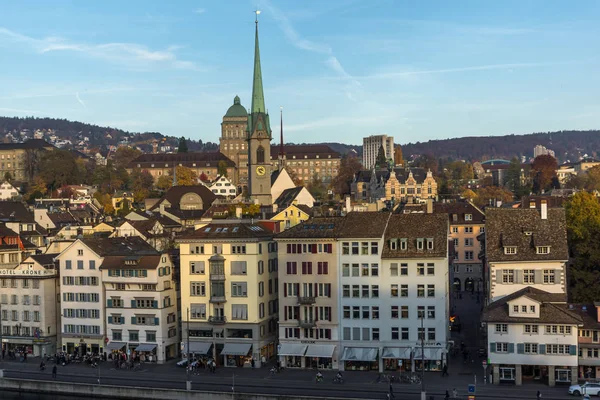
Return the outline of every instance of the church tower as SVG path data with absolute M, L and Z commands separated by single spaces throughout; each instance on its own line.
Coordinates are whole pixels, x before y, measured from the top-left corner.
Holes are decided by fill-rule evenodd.
M 252 200 L 262 205 L 272 205 L 271 190 L 271 158 L 270 149 L 271 133 L 269 117 L 265 107 L 261 69 L 260 58 L 258 34 L 258 20 L 256 17 L 254 67 L 251 111 L 248 117 L 247 137 L 248 145 L 248 171 L 249 195 Z

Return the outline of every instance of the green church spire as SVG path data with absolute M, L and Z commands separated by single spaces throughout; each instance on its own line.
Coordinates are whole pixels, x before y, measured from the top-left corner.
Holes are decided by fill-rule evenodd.
M 256 26 L 255 31 L 255 50 L 254 63 L 253 86 L 252 95 L 251 112 L 252 114 L 260 112 L 266 113 L 263 89 L 262 77 L 260 59 L 259 43 L 258 34 L 258 12 L 257 17 L 255 21 Z

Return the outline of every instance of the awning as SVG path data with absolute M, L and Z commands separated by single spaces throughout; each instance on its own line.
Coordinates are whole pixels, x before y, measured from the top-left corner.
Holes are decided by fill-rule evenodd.
M 126 344 L 125 342 L 112 342 L 112 341 L 105 345 L 105 350 L 119 350 L 123 348 Z
M 307 357 L 333 358 L 332 357 L 335 350 L 335 345 L 309 345 L 305 355 Z
M 212 344 L 209 342 L 196 342 L 190 341 L 190 353 L 193 354 L 203 355 L 207 355 L 210 349 Z M 183 347 L 182 351 L 183 355 L 188 353 L 187 348 L 187 344 L 185 341 Z
M 343 361 L 376 361 L 378 353 L 378 348 L 365 348 L 349 347 L 345 347 L 342 358 Z
M 223 349 L 220 354 L 223 355 L 244 356 L 248 354 L 251 348 L 252 344 L 242 343 L 226 343 Z
M 386 359 L 410 359 L 411 353 L 412 348 L 402 347 L 395 348 L 389 347 L 385 347 L 383 350 L 381 358 Z
M 278 355 L 283 356 L 304 356 L 306 350 L 308 346 L 303 344 L 283 343 L 282 342 Z
M 427 360 L 441 360 L 441 355 L 442 349 L 438 348 L 427 348 L 423 349 L 423 353 L 421 351 L 421 348 L 415 348 L 414 360 L 419 360 L 423 358 Z
M 137 352 L 149 352 L 154 350 L 157 346 L 156 344 L 147 344 L 143 343 L 139 345 L 135 348 L 136 353 Z

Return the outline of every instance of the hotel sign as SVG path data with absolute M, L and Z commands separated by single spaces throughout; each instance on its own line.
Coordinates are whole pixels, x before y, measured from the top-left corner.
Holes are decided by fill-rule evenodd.
M 34 276 L 48 276 L 55 275 L 55 271 L 49 270 L 43 270 L 23 269 L 19 270 L 15 269 L 0 269 L 0 276 L 25 276 L 29 277 Z

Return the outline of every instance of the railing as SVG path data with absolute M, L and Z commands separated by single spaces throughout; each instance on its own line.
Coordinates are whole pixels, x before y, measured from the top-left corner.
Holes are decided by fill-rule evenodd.
M 226 297 L 223 295 L 219 295 L 221 296 L 211 296 L 210 298 L 210 302 L 213 303 L 221 303 L 226 302 Z
M 310 319 L 306 319 L 304 320 L 300 320 L 299 323 L 299 327 L 301 328 L 310 329 L 308 328 L 313 328 L 315 325 L 316 324 L 314 320 Z
M 316 298 L 313 296 L 299 296 L 298 299 L 298 303 L 302 305 L 308 305 L 313 304 L 316 302 Z
M 227 318 L 224 316 L 211 316 L 208 318 L 208 322 L 215 325 L 224 324 L 227 322 Z
M 225 281 L 226 279 L 225 274 L 220 272 L 216 273 L 212 273 L 211 271 L 210 276 L 210 280 L 213 281 Z

